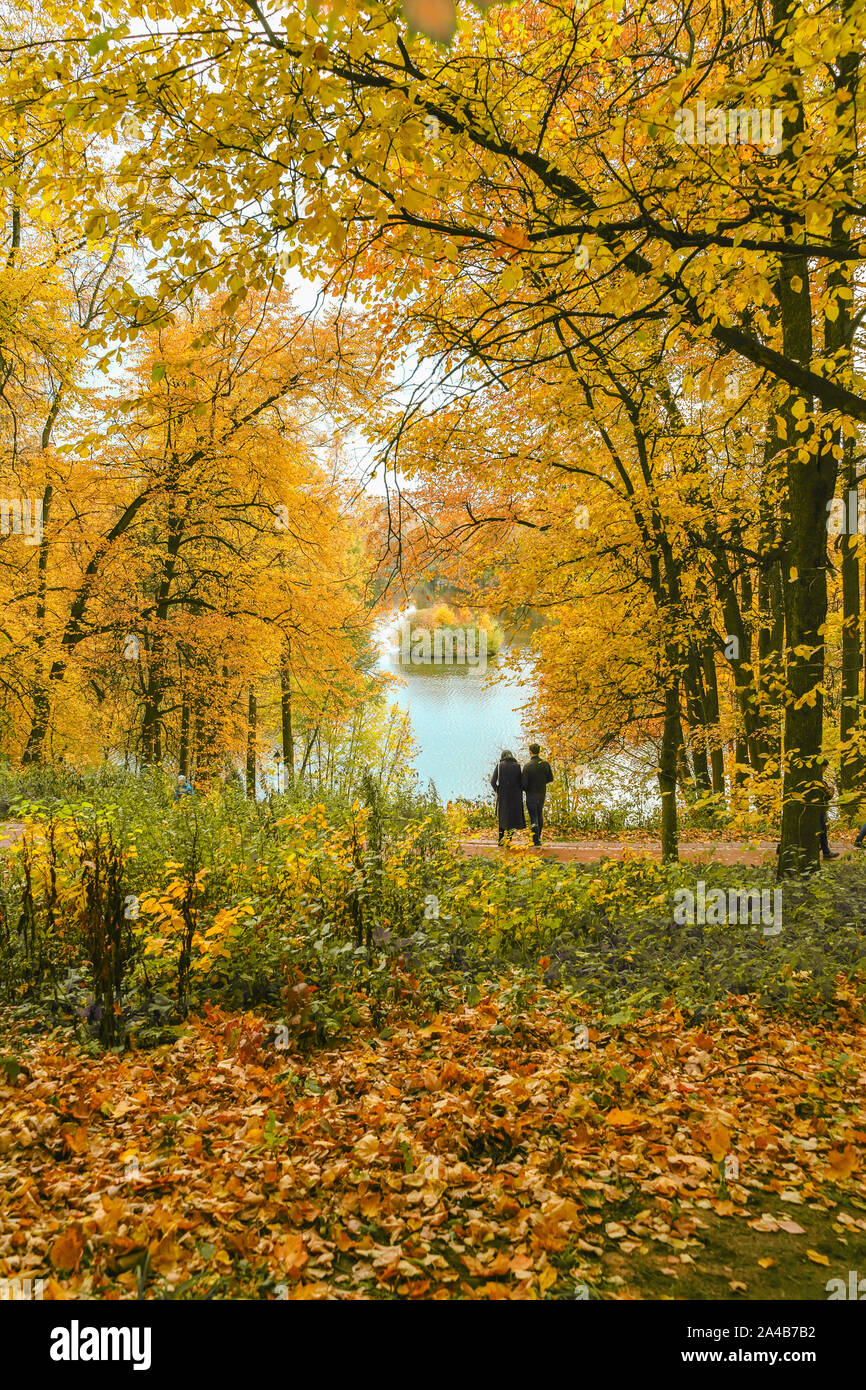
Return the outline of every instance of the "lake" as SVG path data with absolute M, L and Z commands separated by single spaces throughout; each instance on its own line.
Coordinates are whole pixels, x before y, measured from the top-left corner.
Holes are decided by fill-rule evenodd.
M 379 636 L 380 669 L 394 673 L 406 683 L 392 687 L 390 700 L 409 713 L 418 750 L 413 764 L 422 787 L 431 779 L 443 804 L 457 797 L 494 799 L 489 779 L 501 750 L 508 747 L 522 762 L 529 756 L 522 735 L 523 717 L 519 707 L 531 699 L 533 684 L 528 661 L 519 659 L 519 671 L 502 669 L 506 648 L 487 659 L 486 674 L 472 674 L 465 665 L 421 667 L 400 663 L 398 650 L 388 643 L 385 628 Z

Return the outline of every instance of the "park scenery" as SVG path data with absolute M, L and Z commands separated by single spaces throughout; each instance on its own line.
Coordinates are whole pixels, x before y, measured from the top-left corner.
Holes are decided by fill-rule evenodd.
M 0 22 L 0 1301 L 482 1301 L 723 1304 L 866 1300 L 864 917 L 866 913 L 865 412 L 864 0 L 79 0 L 16 0 Z M 65 1323 L 51 1357 L 88 1357 Z

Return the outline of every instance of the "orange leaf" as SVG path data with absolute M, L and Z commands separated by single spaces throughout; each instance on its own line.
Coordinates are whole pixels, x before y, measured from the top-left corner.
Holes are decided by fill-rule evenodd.
M 285 1270 L 290 1273 L 300 1270 L 306 1263 L 309 1257 L 301 1233 L 295 1233 L 284 1237 L 275 1247 L 275 1255 Z
M 80 1262 L 84 1246 L 84 1237 L 82 1228 L 80 1223 L 75 1223 L 59 1236 L 55 1240 L 51 1248 L 49 1257 L 52 1265 L 59 1270 L 74 1271 Z
M 615 1127 L 622 1128 L 642 1124 L 641 1117 L 636 1113 L 630 1110 L 624 1110 L 614 1107 L 609 1111 L 605 1117 L 607 1123 Z
M 81 1125 L 74 1128 L 65 1127 L 61 1131 L 61 1135 L 71 1151 L 75 1154 L 82 1154 L 86 1152 L 89 1146 L 88 1132 L 85 1126 Z
M 726 1217 L 735 1215 L 736 1209 L 734 1203 L 728 1199 L 712 1199 L 712 1206 L 718 1215 Z

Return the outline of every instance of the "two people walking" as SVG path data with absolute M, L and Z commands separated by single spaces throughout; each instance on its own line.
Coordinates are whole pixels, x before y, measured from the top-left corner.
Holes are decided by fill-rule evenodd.
M 524 794 L 532 833 L 534 846 L 540 845 L 543 826 L 543 810 L 547 784 L 553 781 L 553 775 L 549 762 L 541 758 L 539 744 L 530 744 L 530 759 L 522 768 L 510 750 L 503 750 L 498 763 L 490 779 L 491 785 L 496 793 L 499 831 L 499 845 L 514 829 L 524 829 L 526 825 L 523 803 Z

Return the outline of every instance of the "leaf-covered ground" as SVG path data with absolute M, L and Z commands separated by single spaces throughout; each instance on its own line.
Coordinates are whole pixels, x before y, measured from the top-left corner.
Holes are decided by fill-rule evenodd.
M 525 855 L 563 863 L 598 864 L 602 859 L 623 860 L 634 854 L 646 855 L 661 861 L 662 854 L 660 842 L 643 838 L 628 840 L 581 836 L 579 843 L 562 839 L 547 839 L 539 847 L 532 846 L 526 833 L 518 832 L 513 843 L 504 851 L 498 844 L 496 833 L 492 831 L 486 834 L 479 833 L 461 841 L 460 852 L 466 858 Z M 735 843 L 704 838 L 685 842 L 680 845 L 679 860 L 689 862 L 752 866 L 775 863 L 777 842 L 764 839 L 744 839 Z
M 87 1055 L 64 1033 L 34 1038 L 11 1026 L 4 1037 L 0 1093 L 0 1277 L 44 1277 L 45 1297 L 458 1298 L 827 1298 L 826 1281 L 866 1267 L 866 1186 L 862 1180 L 864 1029 L 843 989 L 838 1019 L 821 1028 L 759 1015 L 743 999 L 735 1013 L 702 1029 L 687 1026 L 674 1008 L 648 1015 L 634 1028 L 600 1032 L 561 995 L 544 991 L 522 1006 L 501 996 L 335 1050 L 302 1058 L 276 1045 L 272 1024 L 218 1013 L 192 1023 L 175 1044 L 146 1053 Z

